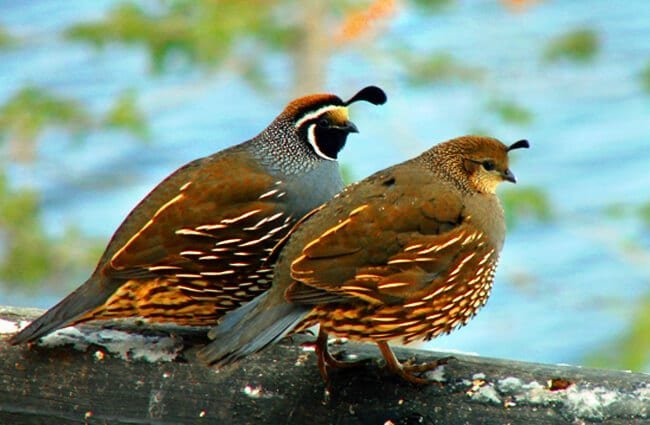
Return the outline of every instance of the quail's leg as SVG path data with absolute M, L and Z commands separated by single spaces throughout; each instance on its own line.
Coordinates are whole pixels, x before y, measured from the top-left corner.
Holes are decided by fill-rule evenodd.
M 366 362 L 368 360 L 348 361 L 342 361 L 337 359 L 332 356 L 328 349 L 328 336 L 326 332 L 320 329 L 315 345 L 319 370 L 324 382 L 328 383 L 328 376 L 327 367 L 336 368 L 347 368 L 359 366 L 361 364 Z
M 416 376 L 415 373 L 420 373 L 433 370 L 442 365 L 446 364 L 448 360 L 452 359 L 454 357 L 446 357 L 431 362 L 415 365 L 402 365 L 396 357 L 389 345 L 385 342 L 378 342 L 377 344 L 381 352 L 387 363 L 387 368 L 409 382 L 417 384 L 430 384 L 434 383 L 439 384 L 438 382 L 429 380 Z

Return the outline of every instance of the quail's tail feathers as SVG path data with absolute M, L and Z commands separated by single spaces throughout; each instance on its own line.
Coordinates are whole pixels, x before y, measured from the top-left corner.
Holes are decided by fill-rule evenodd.
M 220 366 L 224 366 L 256 352 L 278 341 L 290 333 L 309 313 L 310 308 L 303 306 L 285 303 L 267 306 L 268 302 L 269 291 L 259 297 L 226 315 L 221 323 L 207 334 L 213 341 L 198 353 L 198 357 L 207 364 Z
M 10 343 L 14 345 L 31 342 L 56 330 L 67 326 L 86 313 L 102 304 L 112 292 L 91 277 L 89 280 L 56 305 L 35 320 L 29 325 L 11 338 Z

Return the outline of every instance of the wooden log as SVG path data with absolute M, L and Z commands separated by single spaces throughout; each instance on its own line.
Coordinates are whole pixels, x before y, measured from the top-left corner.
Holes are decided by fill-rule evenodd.
M 112 330 L 65 331 L 47 338 L 39 346 L 8 346 L 7 339 L 21 321 L 33 319 L 41 311 L 0 306 L 0 424 L 307 424 L 311 425 L 330 424 L 444 424 L 448 425 L 483 424 L 650 424 L 650 378 L 644 374 L 570 366 L 527 363 L 456 354 L 447 364 L 430 373 L 429 378 L 439 380 L 440 385 L 417 386 L 403 381 L 382 369 L 378 351 L 371 345 L 347 343 L 333 345 L 332 351 L 372 360 L 362 366 L 332 371 L 330 391 L 326 390 L 317 370 L 314 352 L 303 345 L 310 337 L 300 335 L 222 370 L 210 369 L 193 360 L 194 347 L 187 345 L 187 336 L 133 336 Z M 430 361 L 450 354 L 424 351 L 397 349 L 398 357 Z

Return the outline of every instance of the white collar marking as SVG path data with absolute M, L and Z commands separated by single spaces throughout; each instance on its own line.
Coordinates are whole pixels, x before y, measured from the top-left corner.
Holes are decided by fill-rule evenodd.
M 316 142 L 316 138 L 315 131 L 316 124 L 311 124 L 308 129 L 308 141 L 310 145 L 311 145 L 318 156 L 327 160 L 336 161 L 336 158 L 333 158 L 327 155 L 323 152 L 321 151 Z
M 315 118 L 326 112 L 344 107 L 340 105 L 327 105 L 305 115 L 299 120 L 295 123 L 295 128 L 301 127 L 305 122 Z

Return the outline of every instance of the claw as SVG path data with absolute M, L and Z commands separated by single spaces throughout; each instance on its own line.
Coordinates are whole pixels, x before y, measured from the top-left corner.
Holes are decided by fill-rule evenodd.
M 399 362 L 392 350 L 386 342 L 379 342 L 377 344 L 380 349 L 382 354 L 386 360 L 388 369 L 409 382 L 420 385 L 431 384 L 443 385 L 441 382 L 429 380 L 415 375 L 417 374 L 437 369 L 439 366 L 447 364 L 449 360 L 456 359 L 452 356 L 445 357 L 430 362 L 419 364 L 413 364 L 414 359 L 410 359 L 403 364 Z

